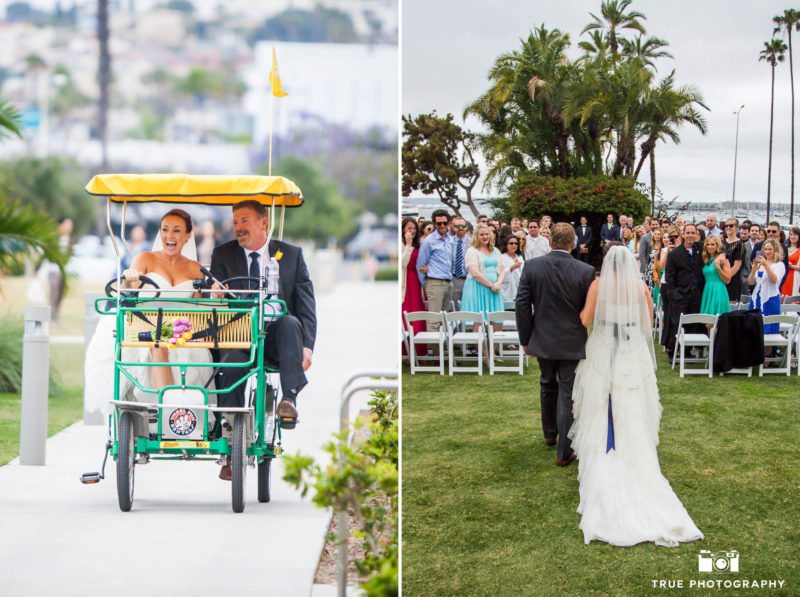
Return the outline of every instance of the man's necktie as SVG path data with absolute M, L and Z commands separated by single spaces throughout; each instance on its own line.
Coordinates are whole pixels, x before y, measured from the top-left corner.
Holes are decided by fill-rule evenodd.
M 455 259 L 456 263 L 455 270 L 455 275 L 460 278 L 465 277 L 463 265 L 463 246 L 461 240 L 456 240 L 456 255 Z
M 249 270 L 249 276 L 252 278 L 260 278 L 261 274 L 259 264 L 259 253 L 255 251 L 250 253 L 251 262 Z M 249 284 L 251 290 L 258 289 L 259 283 L 252 279 Z

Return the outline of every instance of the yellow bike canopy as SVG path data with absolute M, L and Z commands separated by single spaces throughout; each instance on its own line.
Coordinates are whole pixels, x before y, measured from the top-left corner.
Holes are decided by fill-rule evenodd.
M 214 205 L 233 205 L 247 199 L 255 200 L 266 206 L 300 207 L 303 203 L 302 192 L 296 184 L 282 176 L 261 176 L 251 175 L 235 176 L 213 175 L 163 174 L 101 174 L 93 177 L 84 189 L 91 195 L 107 197 L 114 202 L 196 203 Z

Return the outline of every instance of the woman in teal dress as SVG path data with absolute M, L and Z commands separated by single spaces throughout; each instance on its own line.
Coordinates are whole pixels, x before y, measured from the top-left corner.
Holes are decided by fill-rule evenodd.
M 720 239 L 714 235 L 708 235 L 704 241 L 702 255 L 704 265 L 703 270 L 705 281 L 701 302 L 700 313 L 712 315 L 718 315 L 729 312 L 730 306 L 726 284 L 731 280 L 731 268 L 723 251 Z
M 494 241 L 488 226 L 482 224 L 477 226 L 470 247 L 465 254 L 465 263 L 468 275 L 463 288 L 461 307 L 462 311 L 480 312 L 484 313 L 504 310 L 504 302 L 500 291 L 507 271 L 500 258 L 500 252 L 494 247 Z

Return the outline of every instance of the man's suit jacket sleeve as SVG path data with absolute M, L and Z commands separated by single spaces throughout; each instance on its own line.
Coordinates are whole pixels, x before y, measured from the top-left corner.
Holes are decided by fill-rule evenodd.
M 295 278 L 295 288 L 294 295 L 295 311 L 294 315 L 300 320 L 303 328 L 303 346 L 313 351 L 315 343 L 317 324 L 315 299 L 313 287 L 303 256 L 302 251 L 299 252 L 298 261 Z
M 649 236 L 645 236 L 645 237 L 641 239 L 639 248 L 640 272 L 645 274 L 649 260 L 649 255 L 651 248 L 651 240 Z
M 675 259 L 676 257 L 675 248 L 667 254 L 665 269 L 665 282 L 668 294 L 671 298 L 672 291 L 676 283 L 676 266 Z
M 533 330 L 533 318 L 532 313 L 531 290 L 529 279 L 531 274 L 529 267 L 532 261 L 525 264 L 521 277 L 515 301 L 516 320 L 521 346 L 527 346 L 531 337 Z
M 212 254 L 210 269 L 213 276 L 218 280 L 223 281 L 231 276 L 229 275 L 226 267 L 220 254 L 221 247 L 215 247 Z
M 585 239 L 584 245 L 588 248 L 590 249 L 593 238 L 592 228 L 587 226 L 587 233 Z

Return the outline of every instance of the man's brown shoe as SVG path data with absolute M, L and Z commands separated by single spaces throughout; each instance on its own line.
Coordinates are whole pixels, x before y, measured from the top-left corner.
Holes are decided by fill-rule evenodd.
M 226 481 L 231 481 L 232 477 L 232 469 L 230 464 L 225 464 L 227 465 L 222 466 L 219 475 L 219 479 Z
M 290 398 L 283 398 L 276 409 L 276 413 L 279 419 L 280 425 L 282 429 L 290 430 L 295 428 L 298 420 L 298 411 Z
M 576 458 L 576 454 L 573 450 L 567 460 L 556 460 L 556 465 L 561 467 L 565 467 L 571 464 Z
M 557 444 L 557 438 L 545 438 L 545 444 L 548 446 L 556 446 Z

